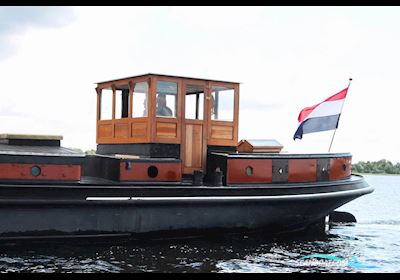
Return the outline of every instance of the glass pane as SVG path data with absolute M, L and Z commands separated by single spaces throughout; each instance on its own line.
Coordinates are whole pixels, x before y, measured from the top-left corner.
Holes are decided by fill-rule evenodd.
M 202 120 L 203 118 L 203 114 L 204 106 L 203 108 L 204 96 L 204 91 L 203 86 L 193 85 L 187 85 L 186 89 L 185 104 L 185 118 L 188 119 L 195 119 Z
M 146 117 L 147 115 L 148 101 L 147 95 L 148 97 L 148 83 L 146 82 L 135 83 L 132 99 L 133 97 L 133 106 L 132 113 L 133 117 Z
M 176 117 L 177 107 L 177 83 L 173 82 L 157 81 L 156 107 L 156 116 L 167 117 Z
M 211 116 L 212 120 L 233 121 L 234 111 L 234 89 L 223 87 L 216 87 L 212 87 L 211 102 Z
M 115 118 L 117 119 L 121 119 L 122 115 L 122 91 L 120 90 L 116 90 L 115 114 Z
M 113 91 L 110 89 L 103 89 L 101 93 L 100 110 L 100 120 L 108 120 L 112 119 L 112 103 Z

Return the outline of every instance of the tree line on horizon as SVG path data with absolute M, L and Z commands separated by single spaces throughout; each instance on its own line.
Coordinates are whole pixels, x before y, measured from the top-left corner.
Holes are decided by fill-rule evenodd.
M 352 164 L 352 172 L 357 173 L 362 173 L 383 174 L 400 174 L 400 163 L 393 164 L 390 160 L 382 159 L 378 161 L 360 161 L 354 164 Z

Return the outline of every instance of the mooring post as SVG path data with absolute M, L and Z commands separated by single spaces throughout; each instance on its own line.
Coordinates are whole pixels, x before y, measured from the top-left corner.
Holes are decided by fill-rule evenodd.
M 193 176 L 193 185 L 196 186 L 201 186 L 203 185 L 204 173 L 200 170 L 195 170 Z
M 223 184 L 223 171 L 218 167 L 217 167 L 214 174 L 214 185 L 217 186 L 222 186 Z

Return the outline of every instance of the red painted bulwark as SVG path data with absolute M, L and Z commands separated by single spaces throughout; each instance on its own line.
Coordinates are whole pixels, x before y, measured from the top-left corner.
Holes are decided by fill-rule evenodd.
M 292 159 L 288 161 L 289 168 L 288 171 L 288 181 L 291 182 L 315 182 L 317 177 L 316 170 L 316 159 Z
M 179 162 L 174 163 L 168 162 L 170 163 L 154 162 L 131 162 L 131 169 L 129 170 L 126 169 L 126 162 L 120 162 L 120 181 L 180 181 L 182 177 L 181 168 L 181 163 Z M 158 175 L 154 178 L 148 177 L 148 168 L 151 166 L 155 166 L 158 170 Z
M 330 180 L 334 180 L 343 179 L 347 178 L 351 176 L 351 157 L 346 157 L 348 158 L 334 158 L 330 160 Z
M 44 164 L 21 164 L 17 163 L 13 164 L 7 163 L 0 163 L 0 179 L 8 179 L 31 180 L 43 180 L 66 181 L 76 181 L 80 180 L 81 176 L 81 169 L 80 165 L 66 165 Z M 34 176 L 30 173 L 33 166 L 38 166 L 41 170 L 41 174 L 37 176 Z
M 227 184 L 244 183 L 272 183 L 272 159 L 229 159 L 227 162 Z M 246 167 L 251 167 L 254 173 L 250 176 L 246 174 Z

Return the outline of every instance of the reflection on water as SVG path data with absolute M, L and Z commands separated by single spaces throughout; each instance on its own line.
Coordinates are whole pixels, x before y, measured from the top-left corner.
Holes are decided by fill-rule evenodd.
M 129 243 L 118 245 L 87 245 L 83 246 L 67 244 L 68 245 L 55 244 L 51 246 L 34 245 L 29 249 L 17 246 L 11 246 L 3 247 L 0 259 L 0 270 L 7 272 L 304 272 L 329 272 L 396 272 L 400 266 L 399 229 L 395 226 L 365 225 L 335 227 L 327 237 L 323 240 L 266 239 L 262 234 L 247 236 L 228 236 L 211 239 L 202 239 L 179 241 L 151 242 L 144 244 Z M 377 266 L 377 268 L 361 267 L 356 267 L 339 262 L 319 262 L 313 263 L 303 258 L 311 254 L 327 254 L 350 261 L 355 257 L 358 262 L 366 266 Z
M 375 188 L 375 192 L 343 206 L 340 210 L 354 213 L 359 223 L 351 226 L 336 226 L 330 230 L 330 234 L 325 239 L 319 240 L 279 239 L 268 237 L 262 233 L 249 235 L 233 235 L 220 237 L 175 241 L 109 243 L 97 244 L 33 244 L 17 246 L 2 246 L 0 253 L 0 272 L 7 272 L 400 272 L 400 207 L 398 203 L 400 196 L 400 176 L 366 176 L 367 182 Z M 306 258 L 313 254 L 319 254 L 320 258 Z

